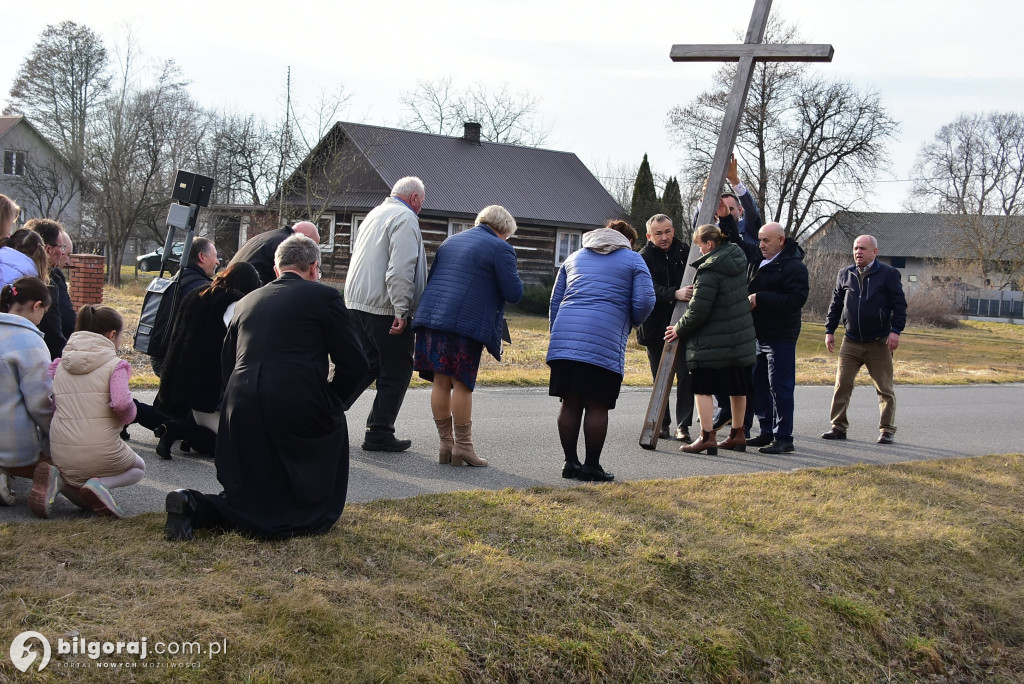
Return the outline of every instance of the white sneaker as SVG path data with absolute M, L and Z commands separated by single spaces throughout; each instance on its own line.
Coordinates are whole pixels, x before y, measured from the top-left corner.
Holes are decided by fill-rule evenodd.
M 6 473 L 0 473 L 0 504 L 7 506 L 15 505 L 16 497 L 10 486 L 10 476 Z

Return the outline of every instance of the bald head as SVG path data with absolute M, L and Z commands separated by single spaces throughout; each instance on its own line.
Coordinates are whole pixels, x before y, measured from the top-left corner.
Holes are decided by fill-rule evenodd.
M 772 259 L 781 252 L 785 244 L 785 230 L 778 222 L 772 222 L 761 227 L 758 233 L 760 250 L 764 259 Z
M 318 228 L 314 223 L 307 221 L 297 222 L 292 228 L 293 233 L 303 235 L 309 238 L 315 242 L 319 243 L 320 239 Z
M 863 269 L 872 263 L 875 259 L 879 251 L 876 239 L 870 235 L 861 235 L 856 238 L 854 242 L 853 249 L 854 262 L 858 267 Z

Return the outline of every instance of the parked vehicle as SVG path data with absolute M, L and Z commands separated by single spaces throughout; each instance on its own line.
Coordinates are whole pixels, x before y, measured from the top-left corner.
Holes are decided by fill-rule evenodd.
M 138 267 L 140 271 L 149 271 L 158 272 L 160 269 L 163 249 L 162 247 L 149 253 L 137 257 Z M 184 243 L 174 243 L 167 264 L 167 271 L 172 274 L 175 273 L 179 265 Z

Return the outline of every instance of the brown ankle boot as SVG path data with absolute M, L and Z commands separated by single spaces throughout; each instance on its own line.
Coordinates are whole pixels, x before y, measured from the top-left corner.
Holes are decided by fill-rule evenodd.
M 706 450 L 708 455 L 717 455 L 717 450 L 716 431 L 706 431 L 702 430 L 700 436 L 692 443 L 688 445 L 684 445 L 679 448 L 681 452 L 696 454 Z
M 440 441 L 439 452 L 439 464 L 450 464 L 454 446 L 453 427 L 452 416 L 442 419 L 435 419 Z
M 717 443 L 718 448 L 728 449 L 740 452 L 745 452 L 746 448 L 746 437 L 743 428 L 734 428 L 730 430 L 729 438 Z
M 461 467 L 464 461 L 467 465 L 482 467 L 488 465 L 488 461 L 477 456 L 473 447 L 471 431 L 472 421 L 462 425 L 454 424 L 454 435 L 455 441 L 451 459 L 451 465 L 457 467 Z

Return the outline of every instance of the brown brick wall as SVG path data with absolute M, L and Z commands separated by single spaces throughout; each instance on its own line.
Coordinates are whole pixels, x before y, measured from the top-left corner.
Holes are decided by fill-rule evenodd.
M 80 254 L 72 254 L 68 277 L 70 298 L 76 311 L 84 304 L 100 304 L 103 300 L 105 261 L 104 255 Z

